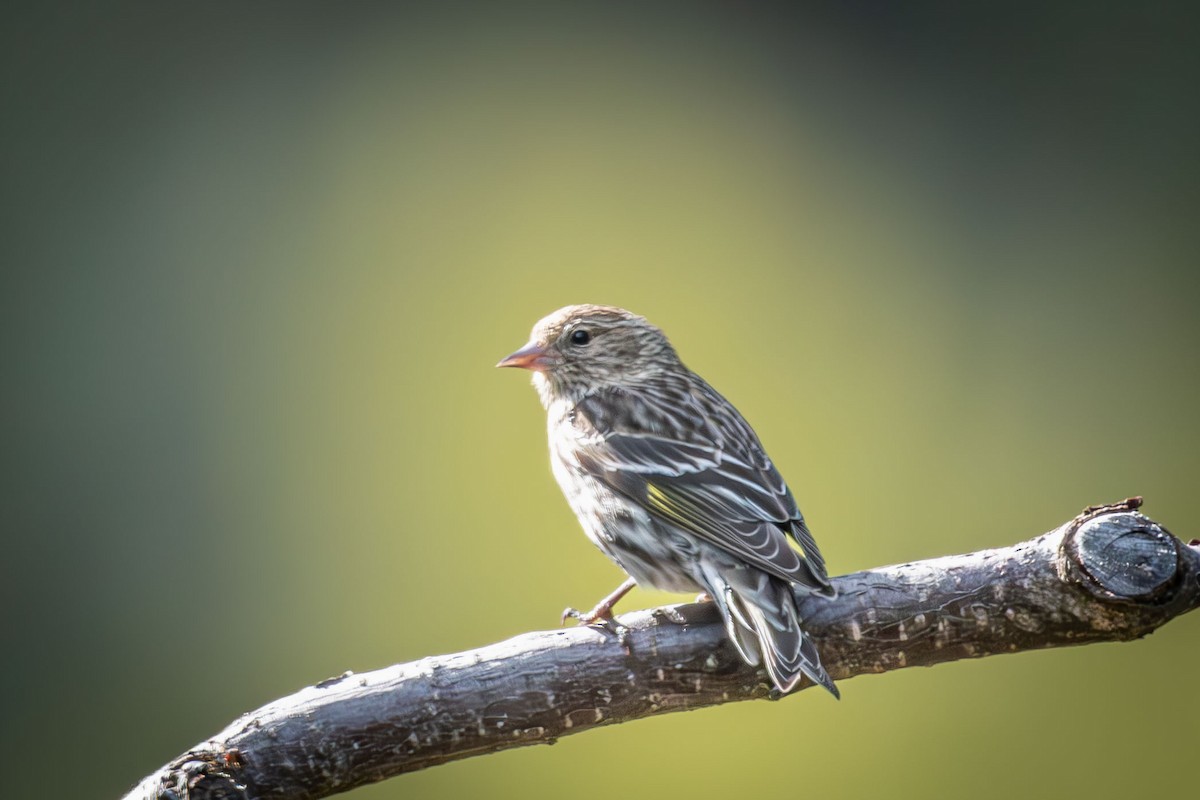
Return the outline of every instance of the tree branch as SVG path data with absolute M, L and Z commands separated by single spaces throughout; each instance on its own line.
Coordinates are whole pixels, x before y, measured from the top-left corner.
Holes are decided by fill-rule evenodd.
M 125 800 L 201 798 L 320 798 L 392 776 L 467 757 L 524 745 L 553 743 L 557 737 L 657 714 L 772 696 L 766 676 L 738 659 L 711 604 L 689 604 L 623 615 L 619 620 L 629 630 L 628 651 L 604 630 L 581 628 L 530 633 L 480 649 L 327 680 L 258 709 L 144 779 Z M 1200 542 L 1187 546 L 1138 511 L 1140 497 L 1116 505 L 1091 508 L 1054 531 L 1011 547 L 882 568 L 837 578 L 838 599 L 805 598 L 800 610 L 834 679 L 1011 652 L 1143 637 L 1171 619 L 1200 606 Z

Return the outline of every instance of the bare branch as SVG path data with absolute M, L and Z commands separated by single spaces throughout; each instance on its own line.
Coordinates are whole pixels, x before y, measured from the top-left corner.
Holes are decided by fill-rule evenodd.
M 592 628 L 535 632 L 479 649 L 327 680 L 247 714 L 218 734 L 149 776 L 126 796 L 127 800 L 197 798 L 318 798 L 448 761 L 525 745 L 551 743 L 558 737 L 657 714 L 772 696 L 765 674 L 743 664 L 727 641 L 717 615 L 707 603 L 624 614 L 619 621 L 629 629 L 628 652 L 611 634 Z M 835 601 L 807 598 L 800 608 L 830 674 L 839 681 L 862 674 L 1032 649 L 1141 638 L 1172 618 L 1200 606 L 1200 548 L 1186 545 L 1137 511 L 1140 497 L 1116 505 L 1092 508 L 1052 532 L 1011 547 L 870 570 L 834 579 L 840 595 Z

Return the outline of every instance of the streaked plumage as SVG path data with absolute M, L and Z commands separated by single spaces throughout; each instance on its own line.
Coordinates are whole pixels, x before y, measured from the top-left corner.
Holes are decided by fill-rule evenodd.
M 838 695 L 810 639 L 802 631 L 793 591 L 834 596 L 823 560 L 790 491 L 747 422 L 727 400 L 683 365 L 663 333 L 641 317 L 616 307 L 581 305 L 562 308 L 537 323 L 527 346 L 500 363 L 533 369 L 535 385 L 547 413 L 553 473 L 590 539 L 639 584 L 670 591 L 707 593 L 718 606 L 731 639 L 748 664 L 764 663 L 776 688 L 790 692 L 804 675 Z M 789 536 L 802 548 L 802 553 L 791 546 Z

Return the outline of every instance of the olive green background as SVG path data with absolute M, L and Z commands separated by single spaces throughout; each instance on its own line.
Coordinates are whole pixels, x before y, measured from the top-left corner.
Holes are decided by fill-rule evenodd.
M 1198 534 L 1198 184 L 1197 30 L 1187 6 L 848 3 L 801 11 L 755 4 L 575 4 L 9 5 L 2 28 L 2 284 L 0 288 L 3 453 L 1 796 L 109 798 L 246 710 L 330 675 L 474 647 L 554 624 L 563 605 L 587 606 L 621 578 L 584 538 L 549 474 L 542 412 L 524 374 L 492 369 L 542 315 L 569 302 L 613 302 L 646 315 L 669 333 L 684 359 L 743 410 L 790 482 L 835 573 L 1012 543 L 1060 524 L 1086 505 L 1144 493 L 1147 512 L 1186 540 Z M 351 797 L 1009 797 L 1046 794 L 1155 797 L 1184 787 L 1198 748 L 1200 615 L 1140 642 L 1002 657 L 847 681 L 840 704 L 820 693 L 647 720 L 431 770 L 354 792 Z M 635 591 L 626 608 L 684 598 Z

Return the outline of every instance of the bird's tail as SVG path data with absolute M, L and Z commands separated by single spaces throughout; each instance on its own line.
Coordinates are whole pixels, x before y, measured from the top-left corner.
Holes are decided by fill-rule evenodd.
M 753 568 L 735 567 L 720 570 L 704 569 L 710 595 L 718 606 L 731 640 L 744 659 L 753 666 L 764 663 L 771 680 L 779 691 L 786 694 L 794 689 L 805 676 L 840 699 L 840 692 L 822 665 L 813 641 L 803 632 L 793 591 L 787 583 Z

